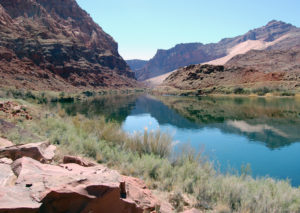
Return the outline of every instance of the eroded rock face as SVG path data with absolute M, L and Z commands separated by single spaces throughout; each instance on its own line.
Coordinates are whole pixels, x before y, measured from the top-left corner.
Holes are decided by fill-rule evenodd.
M 37 143 L 23 144 L 25 145 L 17 145 L 6 147 L 0 149 L 0 157 L 4 157 L 9 158 L 15 160 L 21 158 L 25 156 L 43 162 L 47 162 L 52 160 L 55 154 L 55 151 L 56 147 L 52 145 L 47 141 L 43 142 Z
M 75 0 L 0 0 L 0 75 L 0 84 L 5 84 L 33 89 L 54 89 L 58 90 L 79 88 L 83 87 L 87 88 L 102 87 L 132 86 L 135 84 L 134 75 L 126 63 L 118 53 L 118 46 L 116 42 L 98 26 L 86 12 L 79 7 Z
M 144 183 L 138 179 L 122 176 L 117 172 L 100 165 L 92 167 L 83 167 L 77 164 L 69 164 L 55 165 L 43 164 L 31 158 L 24 157 L 15 161 L 10 165 L 0 163 L 0 169 L 5 169 L 7 175 L 0 175 L 0 212 L 43 212 L 47 213 L 80 212 L 94 212 L 131 213 L 141 213 L 154 211 L 156 206 L 160 203 L 151 193 L 146 187 Z

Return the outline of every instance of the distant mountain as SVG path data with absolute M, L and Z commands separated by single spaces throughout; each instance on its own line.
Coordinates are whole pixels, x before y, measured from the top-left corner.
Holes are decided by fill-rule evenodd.
M 235 56 L 228 62 L 224 65 L 214 65 L 204 64 L 192 65 L 181 68 L 170 74 L 164 81 L 164 85 L 183 90 L 198 90 L 199 94 L 208 89 L 218 92 L 218 90 L 231 89 L 235 87 L 252 88 L 261 88 L 265 87 L 282 90 L 300 90 L 300 45 L 299 45 L 292 48 L 283 50 L 275 50 L 271 49 L 263 50 L 252 50 L 244 54 Z
M 131 70 L 135 71 L 140 69 L 144 67 L 147 63 L 149 61 L 145 60 L 133 59 L 131 60 L 126 60 L 127 64 L 130 66 Z
M 0 86 L 13 86 L 34 89 L 51 89 L 56 90 L 82 88 L 94 88 L 109 87 L 132 86 L 135 84 L 134 75 L 127 64 L 118 53 L 118 46 L 116 42 L 98 26 L 86 12 L 79 7 L 75 0 L 0 0 Z
M 180 44 L 168 50 L 158 50 L 156 54 L 143 68 L 136 71 L 136 76 L 138 80 L 144 80 L 158 76 L 172 71 L 184 66 L 201 63 L 218 64 L 224 64 L 233 57 L 239 54 L 243 54 L 252 49 L 256 49 L 260 50 L 268 48 L 272 49 L 285 49 L 300 44 L 300 32 L 299 28 L 281 21 L 273 20 L 265 26 L 250 31 L 243 35 L 232 38 L 226 38 L 217 43 L 204 44 L 200 43 L 194 43 Z

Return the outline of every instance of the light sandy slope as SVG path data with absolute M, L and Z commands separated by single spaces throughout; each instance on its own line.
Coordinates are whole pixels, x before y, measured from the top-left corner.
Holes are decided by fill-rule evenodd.
M 268 44 L 272 42 L 266 42 L 258 40 L 249 40 L 239 44 L 228 50 L 228 55 L 224 56 L 224 57 L 207 62 L 203 63 L 205 64 L 220 65 L 226 64 L 225 63 L 228 61 L 233 57 L 239 54 L 244 54 L 250 50 L 260 50 L 264 49 L 270 45 Z
M 271 42 L 267 42 L 259 40 L 248 40 L 244 42 L 240 43 L 233 47 L 227 50 L 228 53 L 229 54 L 223 57 L 212 61 L 202 63 L 202 64 L 223 65 L 235 56 L 240 54 L 244 54 L 251 50 L 262 50 L 267 48 L 268 47 L 276 44 L 284 39 L 289 38 L 287 37 L 292 36 L 292 34 L 287 34 Z M 163 83 L 163 82 L 168 76 L 174 72 L 175 71 L 171 71 L 171 72 L 152 78 L 146 80 L 145 83 L 150 86 L 157 86 Z
M 175 70 L 170 72 L 169 72 L 165 74 L 155 77 L 145 80 L 144 83 L 145 83 L 150 86 L 157 86 L 163 83 L 164 80 L 171 74 L 175 71 L 177 70 Z
M 251 50 L 261 50 L 265 49 L 270 46 L 274 45 L 284 39 L 288 38 L 291 35 L 287 34 L 271 42 L 267 42 L 259 40 L 248 40 L 237 45 L 227 50 L 228 54 L 229 55 L 224 56 L 224 57 L 207 62 L 202 63 L 204 64 L 221 65 L 223 65 L 229 61 L 229 60 L 235 56 L 240 54 L 244 54 Z

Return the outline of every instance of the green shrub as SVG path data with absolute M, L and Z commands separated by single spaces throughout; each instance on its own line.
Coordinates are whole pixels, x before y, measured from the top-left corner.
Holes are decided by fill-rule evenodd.
M 283 92 L 279 95 L 284 96 L 295 96 L 295 93 L 286 91 L 284 92 Z
M 253 90 L 253 94 L 254 93 L 260 96 L 263 96 L 268 93 L 272 91 L 268 88 L 266 87 L 262 87 L 264 88 L 258 88 Z
M 233 92 L 235 93 L 233 94 L 244 94 L 245 92 L 245 90 L 243 88 L 239 87 L 235 88 L 234 88 Z
M 94 96 L 97 94 L 95 92 L 91 91 L 86 91 L 82 92 L 85 96 L 90 97 Z

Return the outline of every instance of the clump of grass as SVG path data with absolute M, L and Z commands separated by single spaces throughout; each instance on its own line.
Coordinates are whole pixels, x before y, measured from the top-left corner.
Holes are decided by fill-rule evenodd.
M 172 142 L 172 138 L 169 134 L 163 133 L 160 132 L 160 130 L 152 131 L 148 131 L 146 128 L 143 134 L 139 133 L 136 133 L 132 135 L 127 137 L 125 141 L 125 146 L 131 150 L 139 153 L 139 155 L 146 154 L 152 154 L 157 155 L 161 157 L 165 157 L 169 156 L 171 149 Z

